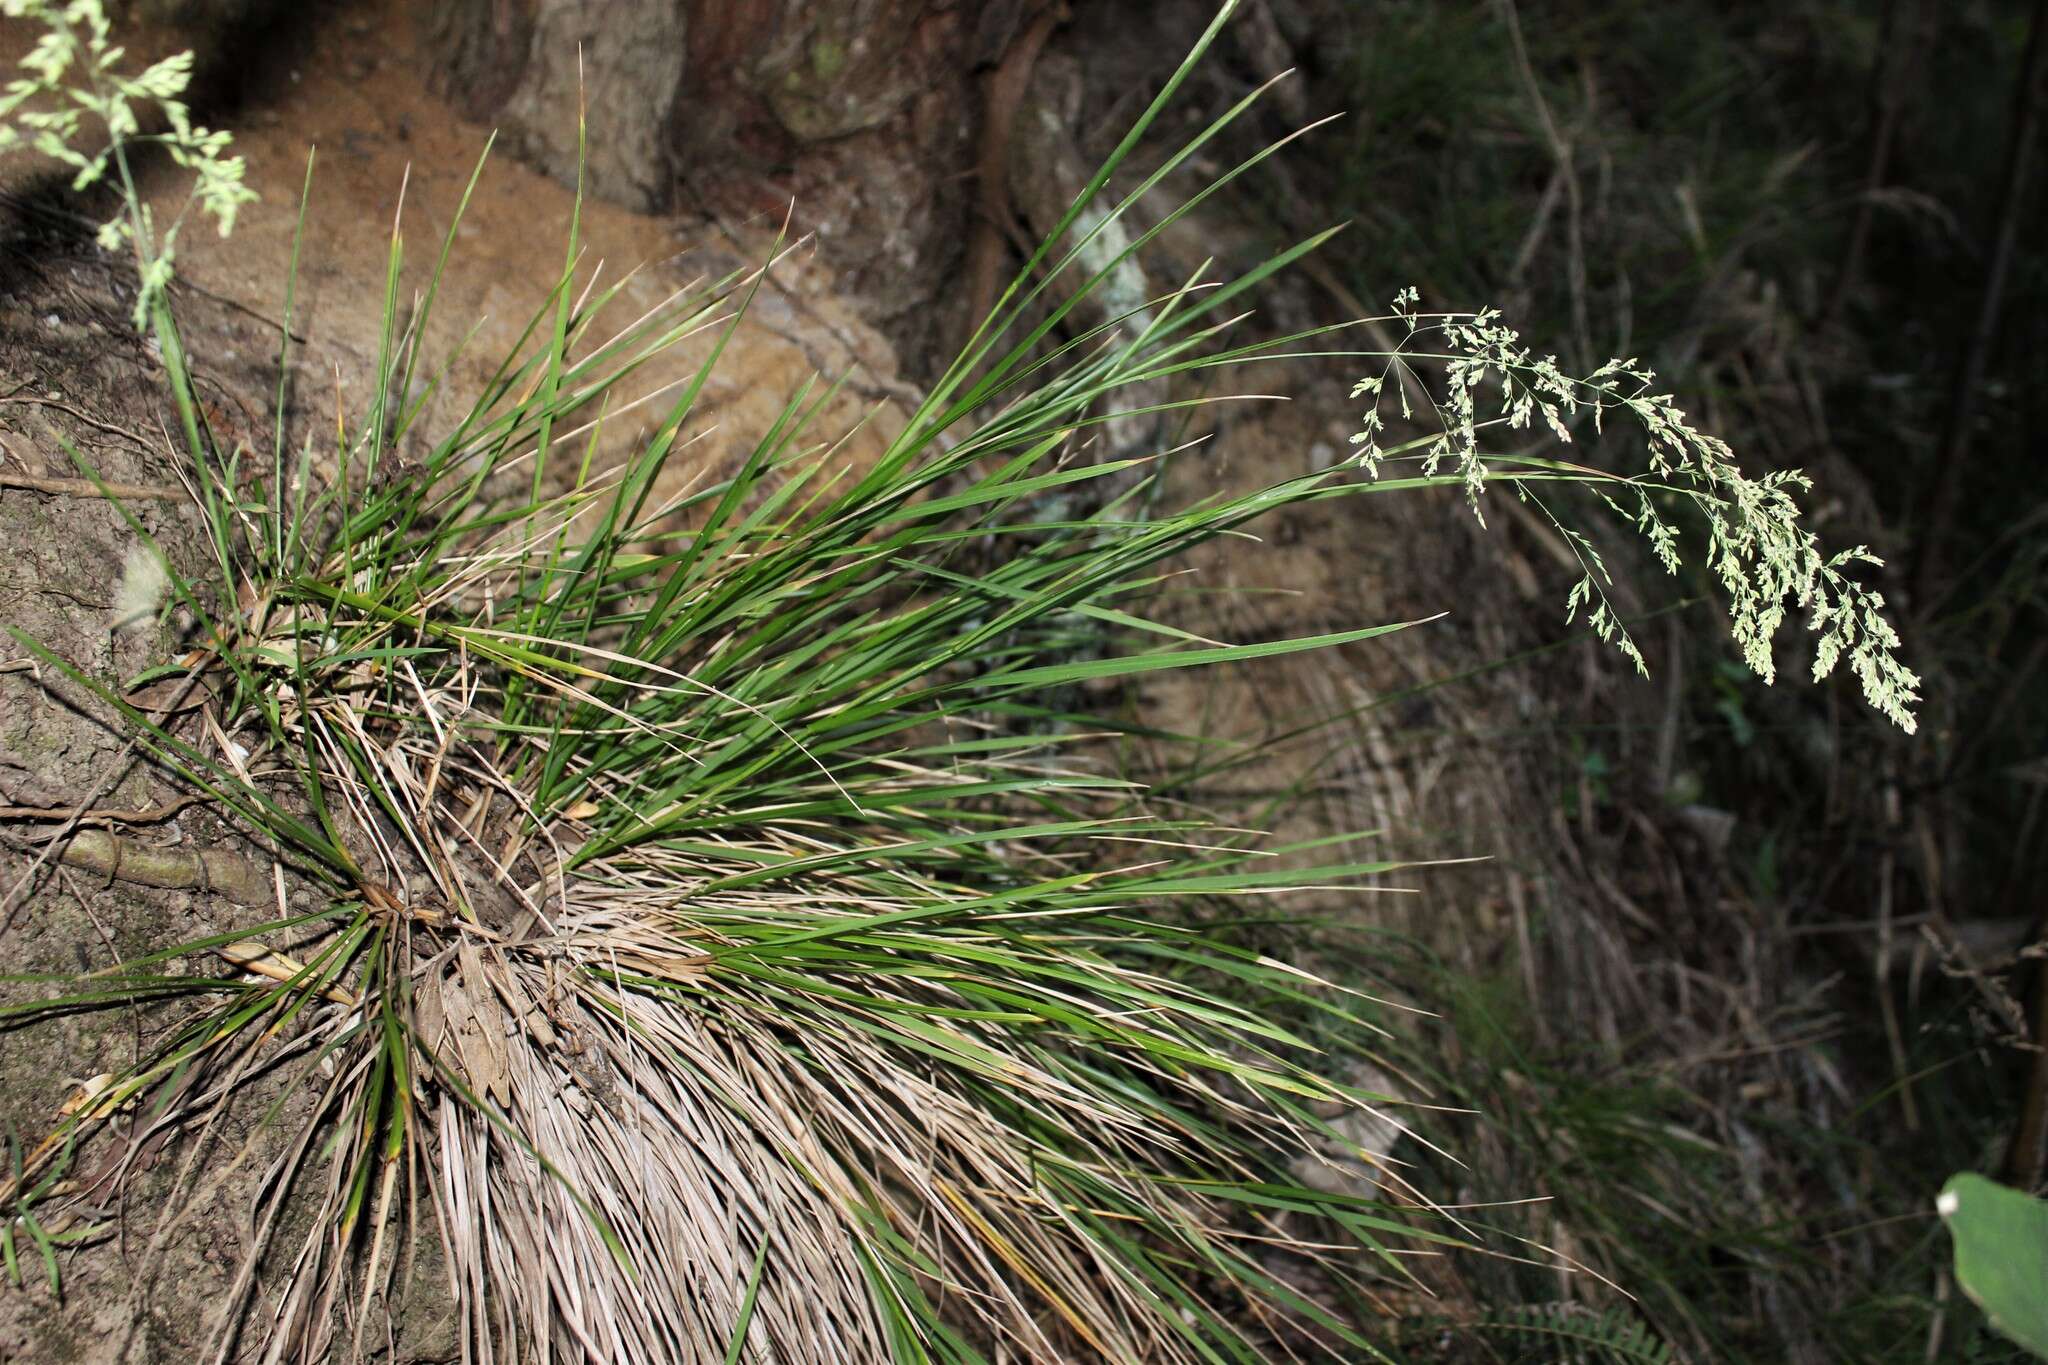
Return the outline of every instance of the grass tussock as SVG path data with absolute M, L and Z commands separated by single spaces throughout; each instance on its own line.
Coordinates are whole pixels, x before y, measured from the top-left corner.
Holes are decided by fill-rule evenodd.
M 213 562 L 165 587 L 192 626 L 175 662 L 115 689 L 23 636 L 22 646 L 123 717 L 148 752 L 320 893 L 320 906 L 157 953 L 4 1009 L 17 1020 L 117 1001 L 193 997 L 194 1008 L 146 1062 L 102 1085 L 3 1187 L 17 1222 L 62 1196 L 74 1146 L 108 1115 L 144 1109 L 169 1131 L 204 1128 L 251 1077 L 285 1078 L 255 1241 L 215 1327 L 225 1361 L 260 1288 L 266 1359 L 314 1360 L 376 1344 L 429 1209 L 458 1307 L 464 1359 L 515 1360 L 534 1350 L 629 1361 L 1250 1360 L 1290 1342 L 1370 1355 L 1376 1286 L 1406 1280 L 1405 1259 L 1475 1239 L 1348 1124 L 1361 1112 L 1419 1142 L 1390 1097 L 1348 1081 L 1380 1039 L 1374 1002 L 1181 913 L 1184 907 L 1380 877 L 1391 861 L 1324 866 L 1125 781 L 1073 695 L 1086 684 L 1370 640 L 1404 623 L 1242 646 L 1201 639 L 1144 616 L 1146 599 L 1185 551 L 1293 503 L 1409 487 L 1585 481 L 1653 496 L 1643 481 L 1529 462 L 1437 470 L 1432 436 L 1371 453 L 1427 462 L 1418 477 L 1375 481 L 1355 462 L 1162 512 L 1132 488 L 1152 459 L 1095 461 L 1089 438 L 1130 393 L 1172 392 L 1316 338 L 1234 341 L 1246 292 L 1320 243 L 1317 236 L 1224 283 L 1201 277 L 1128 318 L 1068 338 L 1059 330 L 1127 255 L 1272 151 L 1261 151 L 1099 265 L 1105 235 L 1258 96 L 1224 114 L 1118 200 L 1104 189 L 1229 15 L 1228 5 L 900 433 L 866 468 L 815 427 L 824 395 L 806 387 L 726 476 L 682 472 L 697 401 L 762 272 L 702 284 L 611 336 L 596 329 L 613 292 L 579 277 L 574 225 L 562 274 L 515 352 L 445 433 L 415 430 L 444 373 L 423 370 L 420 344 L 448 247 L 408 310 L 394 233 L 376 403 L 327 448 L 288 445 L 282 415 L 267 470 L 218 453 L 191 392 L 191 366 L 160 291 L 149 302 L 189 449 Z M 613 411 L 620 383 L 687 338 L 710 339 L 706 361 L 644 412 Z M 200 730 L 139 698 L 196 688 L 215 699 Z M 1450 427 L 1470 452 L 1485 426 L 1469 402 L 1483 371 L 1456 381 Z M 619 463 L 600 459 L 608 429 L 653 419 Z M 1304 1165 L 1360 1163 L 1369 1179 L 1305 1180 Z

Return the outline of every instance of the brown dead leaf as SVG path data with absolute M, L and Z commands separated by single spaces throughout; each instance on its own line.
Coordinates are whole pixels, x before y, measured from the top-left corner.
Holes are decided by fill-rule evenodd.
M 215 946 L 216 954 L 248 973 L 284 983 L 300 980 L 308 969 L 294 958 L 256 942 L 244 941 Z M 323 998 L 340 1004 L 352 1006 L 357 1003 L 354 993 L 337 983 L 330 982 L 318 992 Z
M 509 1060 L 500 1019 L 490 1005 L 490 988 L 486 982 L 481 954 L 467 941 L 458 948 L 460 973 L 447 983 L 444 994 L 446 1014 L 456 1027 L 458 1048 L 473 1088 L 502 1106 L 510 1100 Z

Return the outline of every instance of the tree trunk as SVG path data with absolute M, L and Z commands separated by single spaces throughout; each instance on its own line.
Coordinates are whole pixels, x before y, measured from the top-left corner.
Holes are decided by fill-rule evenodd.
M 680 0 L 457 0 L 435 7 L 429 22 L 429 47 L 438 54 L 430 77 L 438 90 L 475 119 L 495 124 L 513 153 L 554 176 L 573 182 L 577 172 L 579 99 L 588 117 L 586 178 L 596 194 L 641 208 L 664 207 L 673 191 L 668 140 L 670 118 L 681 90 L 685 56 L 686 17 Z

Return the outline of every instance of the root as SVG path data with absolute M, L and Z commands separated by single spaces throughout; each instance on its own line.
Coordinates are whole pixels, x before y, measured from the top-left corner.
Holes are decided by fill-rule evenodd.
M 58 855 L 59 862 L 109 878 L 162 888 L 218 892 L 237 904 L 247 906 L 263 905 L 273 900 L 272 880 L 251 860 L 220 849 L 192 850 L 164 849 L 94 828 L 77 832 Z

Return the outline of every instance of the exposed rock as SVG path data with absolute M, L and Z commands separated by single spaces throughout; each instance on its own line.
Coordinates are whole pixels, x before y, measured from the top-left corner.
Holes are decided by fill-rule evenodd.
M 1020 0 L 971 7 L 940 0 L 456 0 L 437 7 L 425 33 L 430 81 L 469 117 L 501 129 L 514 153 L 557 180 L 573 182 L 577 169 L 576 104 L 580 79 L 590 118 L 585 183 L 594 194 L 639 210 L 701 210 L 725 222 L 778 222 L 794 204 L 796 233 L 812 231 L 839 275 L 838 291 L 870 300 L 869 315 L 902 347 L 927 353 L 949 329 L 933 316 L 939 281 L 958 259 L 977 109 L 972 73 L 983 48 L 1004 43 L 1026 5 Z

